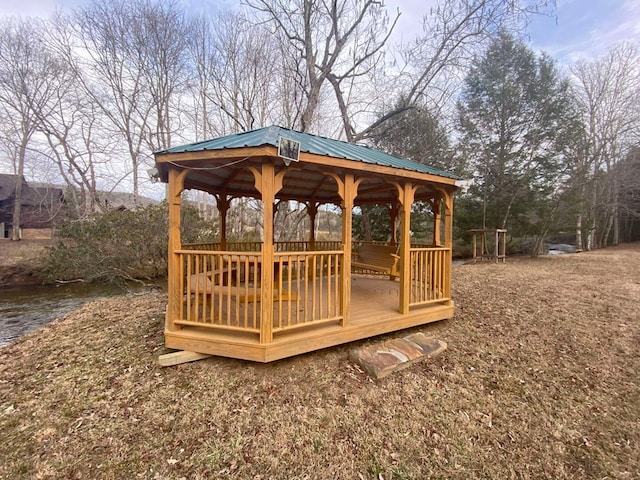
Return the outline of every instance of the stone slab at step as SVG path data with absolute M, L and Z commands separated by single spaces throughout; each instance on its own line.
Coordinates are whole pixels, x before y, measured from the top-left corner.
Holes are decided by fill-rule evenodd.
M 447 343 L 426 335 L 420 332 L 408 336 L 387 341 L 380 344 L 376 344 L 351 351 L 350 356 L 351 361 L 361 366 L 368 375 L 377 379 L 383 378 L 396 371 L 404 369 L 420 361 L 438 356 L 447 349 Z

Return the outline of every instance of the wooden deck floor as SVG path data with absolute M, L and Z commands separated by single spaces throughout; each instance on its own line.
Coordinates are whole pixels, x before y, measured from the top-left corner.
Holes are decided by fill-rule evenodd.
M 352 275 L 351 314 L 343 327 L 339 321 L 288 331 L 275 332 L 272 344 L 261 344 L 257 335 L 238 332 L 221 331 L 192 326 L 184 326 L 181 330 L 165 332 L 166 343 L 167 347 L 257 361 L 266 362 L 348 342 L 452 317 L 454 310 L 453 303 L 449 301 L 424 307 L 414 308 L 406 315 L 399 314 L 399 282 L 390 280 L 385 277 L 375 277 Z M 274 317 L 293 319 L 296 314 L 304 315 L 306 301 L 274 302 Z M 259 308 L 260 303 L 253 303 L 242 308 Z M 274 318 L 274 329 L 277 325 L 278 318 Z M 291 292 L 297 295 L 294 287 Z
M 368 319 L 390 314 L 394 315 L 399 313 L 399 282 L 395 281 L 391 281 L 387 278 L 381 277 L 371 277 L 352 275 L 351 304 L 351 316 L 350 321 L 354 323 L 364 322 Z

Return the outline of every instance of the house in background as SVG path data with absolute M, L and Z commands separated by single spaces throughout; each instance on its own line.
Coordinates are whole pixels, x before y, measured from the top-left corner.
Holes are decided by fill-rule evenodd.
M 21 213 L 20 225 L 21 229 L 21 238 L 28 239 L 47 239 L 52 237 L 52 227 L 54 219 L 61 213 L 65 204 L 63 189 L 56 187 L 32 187 L 22 178 Z M 14 207 L 16 199 L 15 194 L 16 186 L 19 176 L 10 174 L 0 174 L 0 238 L 10 238 L 13 227 L 13 219 Z

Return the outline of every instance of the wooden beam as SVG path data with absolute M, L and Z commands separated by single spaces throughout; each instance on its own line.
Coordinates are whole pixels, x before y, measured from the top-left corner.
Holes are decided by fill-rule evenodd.
M 169 216 L 168 237 L 168 298 L 167 313 L 165 323 L 165 330 L 175 330 L 174 320 L 181 318 L 182 306 L 181 272 L 180 255 L 175 252 L 181 249 L 181 195 L 183 188 L 183 183 L 187 173 L 186 169 L 181 171 L 177 168 L 172 166 L 168 173 L 168 192 L 167 192 Z
M 252 167 L 248 167 L 253 171 L 256 178 L 256 187 L 260 189 L 263 205 L 263 234 L 261 280 L 261 319 L 260 344 L 270 344 L 273 340 L 273 313 L 274 251 L 273 229 L 276 177 L 273 162 L 264 162 L 260 173 Z
M 397 220 L 400 207 L 398 203 L 394 202 L 388 207 L 390 219 L 391 235 L 391 243 L 396 244 L 398 240 L 397 237 Z
M 163 163 L 202 160 L 221 160 L 221 163 L 227 163 L 228 160 L 240 160 L 244 158 L 254 160 L 258 160 L 260 156 L 277 157 L 277 147 L 251 147 L 229 148 L 218 150 L 202 150 L 194 152 L 166 153 L 155 154 L 156 162 Z
M 444 194 L 445 222 L 444 229 L 445 227 L 445 247 L 452 248 L 453 244 L 453 193 L 445 191 Z
M 411 246 L 410 229 L 411 210 L 415 193 L 417 187 L 408 182 L 402 186 L 397 185 L 399 196 L 401 223 L 400 252 L 400 277 L 399 310 L 401 314 L 405 315 L 409 313 L 411 279 L 410 262 L 410 250 Z
M 435 246 L 439 246 L 442 244 L 441 235 L 441 218 L 442 200 L 440 197 L 436 197 L 432 202 L 429 202 L 431 206 L 433 214 L 433 220 L 434 224 L 433 229 L 433 235 L 432 244 Z
M 309 244 L 310 250 L 315 250 L 315 235 L 316 237 L 315 228 L 316 218 L 318 210 L 318 204 L 313 201 L 306 203 L 306 208 L 309 215 L 310 221 Z
M 227 189 L 227 188 L 231 183 L 242 171 L 242 169 L 233 169 L 231 173 L 224 181 L 221 186 L 222 191 Z
M 204 177 L 210 179 L 215 182 L 222 182 L 226 181 L 227 177 L 222 171 L 218 170 L 219 173 L 215 173 L 211 171 L 191 170 L 188 166 L 184 168 L 186 169 L 186 170 L 195 172 Z
M 226 250 L 227 232 L 227 217 L 228 211 L 230 207 L 231 200 L 226 193 L 222 193 L 213 196 L 216 198 L 216 202 L 220 217 L 220 250 Z
M 344 181 L 339 189 L 342 194 L 342 247 L 343 251 L 342 286 L 341 298 L 342 312 L 343 317 L 341 323 L 343 327 L 348 325 L 351 314 L 351 262 L 352 240 L 352 215 L 354 200 L 357 195 L 358 186 L 360 182 L 355 180 L 353 174 L 347 173 L 344 177 Z
M 322 177 L 315 187 L 313 189 L 310 195 L 310 198 L 315 198 L 318 193 L 325 183 L 326 181 L 326 177 Z
M 367 174 L 380 174 L 400 179 L 439 183 L 455 187 L 456 179 L 388 166 L 384 166 L 360 161 L 313 154 L 305 152 L 300 152 L 300 163 L 306 163 L 323 167 L 331 167 L 334 171 L 350 170 L 354 172 L 361 172 Z M 160 164 L 171 162 L 183 162 L 207 160 L 219 160 L 224 161 L 241 159 L 245 158 L 255 160 L 259 157 L 277 157 L 277 148 L 270 146 L 263 146 L 259 147 L 246 147 L 234 149 L 210 150 L 194 152 L 156 154 L 156 162 Z
M 443 202 L 445 210 L 445 218 L 444 227 L 445 245 L 448 249 L 448 257 L 446 261 L 448 264 L 446 270 L 446 275 L 444 279 L 444 292 L 447 297 L 451 297 L 451 284 L 452 262 L 453 234 L 453 192 L 446 192 L 445 190 Z
M 186 363 L 208 358 L 212 356 L 211 354 L 206 354 L 189 351 L 177 351 L 171 353 L 160 355 L 158 358 L 159 365 L 163 367 L 174 366 L 180 364 Z
M 366 195 L 370 193 L 375 193 L 383 191 L 395 191 L 394 185 L 383 182 L 374 186 L 366 188 L 359 190 L 358 195 Z M 365 183 L 367 183 L 366 178 L 365 179 Z

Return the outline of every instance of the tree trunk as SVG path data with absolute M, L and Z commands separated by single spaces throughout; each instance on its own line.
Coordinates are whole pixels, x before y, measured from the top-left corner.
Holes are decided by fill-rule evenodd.
M 16 179 L 14 202 L 12 225 L 12 235 L 11 239 L 14 241 L 18 241 L 21 240 L 20 226 L 21 216 L 22 190 L 22 175 L 18 174 Z
M 578 252 L 582 251 L 583 244 L 582 231 L 582 214 L 578 214 L 576 224 L 576 251 Z
M 373 241 L 373 236 L 372 231 L 371 220 L 368 206 L 362 206 L 362 216 L 363 224 L 364 240 L 369 242 Z
M 613 218 L 612 231 L 613 236 L 612 241 L 612 245 L 619 245 L 620 231 L 619 218 L 620 214 L 619 201 L 619 185 L 618 181 L 614 177 L 613 186 L 613 203 L 612 207 L 613 211 L 612 214 Z
M 587 251 L 590 251 L 596 248 L 595 242 L 596 238 L 596 222 L 595 218 L 592 217 L 591 224 L 587 241 Z
M 20 230 L 21 216 L 22 193 L 23 185 L 24 163 L 26 152 L 27 140 L 29 136 L 26 132 L 23 136 L 23 140 L 20 145 L 18 155 L 17 175 L 14 193 L 14 199 L 12 234 L 11 240 L 16 241 L 21 240 L 21 228 Z

